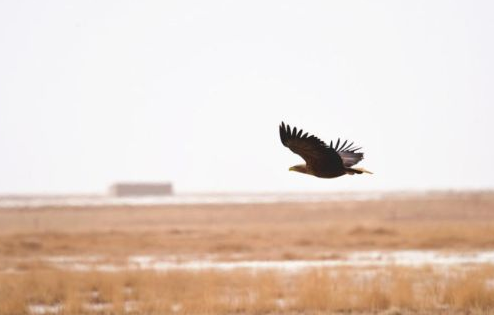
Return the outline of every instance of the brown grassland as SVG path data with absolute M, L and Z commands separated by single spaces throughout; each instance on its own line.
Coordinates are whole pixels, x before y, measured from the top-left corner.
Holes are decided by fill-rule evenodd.
M 0 274 L 0 315 L 20 315 L 29 313 L 29 308 L 38 305 L 55 307 L 63 305 L 60 314 L 92 314 L 96 313 L 113 314 L 214 314 L 316 314 L 320 313 L 335 314 L 491 314 L 494 307 L 494 287 L 485 285 L 485 280 L 494 278 L 494 268 L 490 266 L 481 266 L 462 270 L 450 270 L 447 277 L 442 273 L 426 267 L 417 269 L 413 268 L 393 267 L 373 270 L 370 277 L 360 276 L 353 268 L 338 268 L 334 270 L 318 269 L 292 274 L 273 271 L 250 272 L 245 270 L 227 271 L 173 271 L 161 273 L 150 271 L 100 272 L 74 272 L 45 269 L 39 269 L 21 273 Z
M 320 259 L 334 252 L 351 250 L 386 249 L 440 249 L 449 250 L 494 249 L 494 193 L 479 193 L 440 193 L 424 196 L 365 201 L 341 201 L 317 203 L 156 206 L 141 206 L 85 207 L 25 209 L 0 209 L 0 258 L 33 257 L 48 255 L 93 255 L 102 254 L 114 257 L 141 254 L 180 255 L 198 257 L 207 254 L 216 254 L 219 259 L 312 259 Z
M 97 312 L 111 314 L 133 313 L 138 314 L 281 314 L 353 313 L 372 314 L 383 312 L 390 314 L 492 314 L 494 310 L 494 269 L 491 265 L 454 267 L 446 272 L 432 267 L 417 268 L 395 267 L 367 270 L 371 277 L 354 267 L 321 269 L 289 274 L 276 271 L 181 271 L 157 272 L 147 270 L 108 272 L 77 272 L 57 269 L 42 262 L 42 258 L 49 256 L 103 256 L 112 261 L 124 261 L 128 255 L 148 254 L 179 257 L 184 260 L 211 258 L 218 260 L 257 260 L 330 259 L 347 251 L 364 250 L 428 249 L 448 251 L 494 250 L 494 192 L 469 192 L 465 193 L 437 193 L 404 197 L 395 196 L 381 200 L 267 204 L 219 205 L 77 207 L 48 207 L 36 209 L 0 209 L 0 315 L 29 314 L 28 304 L 63 305 L 60 314 L 76 314 L 93 313 L 88 305 L 101 305 Z

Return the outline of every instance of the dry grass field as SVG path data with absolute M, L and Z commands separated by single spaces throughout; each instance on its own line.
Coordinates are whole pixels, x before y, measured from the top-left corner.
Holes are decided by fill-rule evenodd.
M 494 279 L 494 270 L 493 266 L 482 266 L 467 270 L 450 270 L 448 276 L 431 268 L 390 268 L 375 270 L 365 276 L 352 269 L 339 268 L 331 271 L 319 269 L 293 274 L 271 271 L 250 272 L 241 270 L 224 272 L 204 271 L 177 271 L 162 273 L 147 271 L 125 272 L 95 272 L 83 273 L 40 269 L 23 273 L 0 274 L 0 315 L 20 315 L 28 313 L 43 313 L 35 309 L 44 308 L 44 312 L 52 308 L 62 314 L 244 314 L 351 314 L 465 314 L 491 314 L 494 307 L 494 287 L 484 285 L 485 279 Z
M 157 206 L 130 207 L 126 206 L 23 209 L 0 209 L 0 258 L 33 257 L 48 255 L 107 255 L 115 257 L 139 254 L 183 255 L 195 258 L 212 254 L 219 259 L 320 259 L 339 251 L 379 249 L 440 249 L 449 250 L 494 249 L 494 193 L 437 193 L 432 195 L 365 201 L 340 201 L 317 203 Z
M 109 261 L 122 261 L 131 255 L 156 255 L 174 257 L 184 261 L 206 259 L 220 261 L 253 260 L 310 260 L 333 259 L 352 251 L 426 249 L 456 252 L 479 250 L 494 250 L 494 192 L 470 192 L 466 193 L 440 193 L 362 201 L 342 201 L 307 203 L 89 207 L 49 207 L 34 209 L 0 209 L 0 314 L 83 314 L 88 313 L 125 314 L 329 314 L 492 314 L 494 310 L 494 267 L 490 264 L 445 268 L 425 267 L 405 267 L 355 268 L 349 267 L 319 268 L 293 273 L 273 270 L 189 271 L 180 270 L 161 272 L 149 270 L 122 270 L 111 272 L 92 271 L 84 272 L 57 269 L 44 261 L 45 257 L 102 257 Z

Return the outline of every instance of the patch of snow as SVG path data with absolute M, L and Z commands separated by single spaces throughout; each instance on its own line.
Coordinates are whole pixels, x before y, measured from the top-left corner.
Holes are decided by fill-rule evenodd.
M 174 256 L 169 257 L 151 256 L 129 256 L 126 264 L 117 265 L 104 262 L 102 258 L 98 263 L 93 256 L 88 259 L 71 257 L 66 259 L 60 257 L 46 260 L 57 268 L 79 271 L 96 271 L 113 272 L 125 270 L 154 270 L 158 271 L 179 270 L 221 270 L 250 269 L 254 270 L 273 269 L 295 272 L 310 268 L 338 267 L 342 266 L 359 267 L 400 266 L 419 267 L 427 265 L 445 267 L 460 265 L 485 264 L 494 264 L 494 251 L 448 253 L 436 251 L 402 250 L 404 251 L 366 251 L 352 252 L 337 258 L 318 260 L 291 260 L 269 261 L 254 260 L 234 261 L 218 261 L 206 259 L 202 260 L 191 260 L 179 259 Z
M 129 261 L 139 269 L 166 270 L 182 269 L 185 270 L 197 270 L 212 269 L 221 270 L 244 269 L 277 269 L 289 271 L 297 271 L 309 268 L 334 267 L 344 266 L 361 267 L 384 266 L 394 265 L 399 266 L 417 266 L 432 265 L 449 266 L 467 264 L 494 264 L 494 251 L 485 252 L 463 253 L 444 253 L 433 251 L 392 251 L 386 252 L 376 251 L 353 252 L 343 258 L 327 260 L 300 260 L 278 261 L 235 261 L 227 262 L 202 260 L 183 262 L 176 262 L 157 258 L 159 257 L 148 256 L 144 259 L 143 255 L 136 259 L 130 256 Z
M 275 303 L 279 309 L 284 309 L 287 305 L 287 303 L 285 299 L 280 298 L 275 300 Z
M 84 310 L 92 312 L 98 312 L 107 311 L 111 309 L 112 309 L 113 305 L 110 303 L 85 303 L 83 306 Z
M 170 309 L 171 311 L 175 313 L 180 311 L 182 309 L 182 305 L 178 303 L 174 304 L 170 307 Z
M 59 313 L 63 310 L 63 306 L 60 304 L 51 305 L 41 304 L 32 304 L 28 306 L 28 310 L 30 314 L 38 315 L 51 314 L 55 314 Z
M 138 303 L 135 301 L 125 301 L 124 304 L 124 310 L 126 313 L 135 312 L 137 311 L 138 307 Z

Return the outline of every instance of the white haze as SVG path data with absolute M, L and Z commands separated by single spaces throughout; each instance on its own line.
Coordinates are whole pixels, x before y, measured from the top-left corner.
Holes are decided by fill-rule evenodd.
M 98 1 L 65 1 L 0 1 L 0 193 L 99 192 L 118 180 L 173 181 L 177 191 L 311 191 L 494 188 L 494 149 L 492 144 L 494 108 L 494 1 Z M 348 176 L 333 180 L 323 180 L 288 171 L 289 166 L 303 161 L 280 144 L 277 127 L 282 120 L 312 133 L 327 141 L 340 137 L 347 138 L 364 147 L 365 158 L 360 165 L 374 172 L 372 176 Z

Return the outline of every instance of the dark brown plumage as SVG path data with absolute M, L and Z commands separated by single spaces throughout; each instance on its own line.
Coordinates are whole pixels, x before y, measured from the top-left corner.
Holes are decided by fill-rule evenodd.
M 362 168 L 353 168 L 351 167 L 363 159 L 363 153 L 355 151 L 362 149 L 357 147 L 353 147 L 353 142 L 349 144 L 347 140 L 341 143 L 339 138 L 334 146 L 332 140 L 329 146 L 318 138 L 294 127 L 292 130 L 289 125 L 285 125 L 283 121 L 279 127 L 280 136 L 282 144 L 287 147 L 293 152 L 299 155 L 305 160 L 306 164 L 295 165 L 290 168 L 291 170 L 323 178 L 332 178 L 341 176 L 346 174 L 353 175 L 353 174 L 372 173 Z

